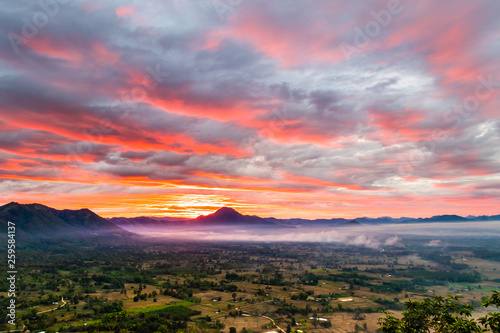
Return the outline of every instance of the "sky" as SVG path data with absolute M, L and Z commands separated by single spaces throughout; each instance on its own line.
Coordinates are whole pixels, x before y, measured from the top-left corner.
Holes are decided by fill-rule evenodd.
M 424 217 L 441 214 L 486 215 L 500 214 L 500 19 L 500 2 L 496 0 L 437 0 L 311 1 L 219 0 L 117 1 L 24 0 L 3 2 L 0 13 L 0 202 L 41 203 L 56 208 L 88 208 L 105 217 L 145 215 L 191 217 L 210 213 L 225 205 L 244 213 L 262 216 L 320 218 L 371 216 Z

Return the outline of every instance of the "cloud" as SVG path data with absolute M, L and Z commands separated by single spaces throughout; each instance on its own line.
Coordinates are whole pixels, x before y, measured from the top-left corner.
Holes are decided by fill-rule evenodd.
M 472 222 L 470 223 L 461 223 L 459 227 L 448 223 L 430 225 L 426 224 L 410 228 L 406 225 L 381 225 L 373 226 L 367 225 L 362 228 L 356 227 L 350 227 L 305 226 L 294 228 L 273 228 L 244 225 L 227 227 L 228 226 L 169 226 L 167 230 L 162 228 L 138 229 L 131 228 L 127 230 L 151 237 L 169 239 L 199 240 L 225 242 L 306 242 L 332 244 L 342 244 L 359 247 L 363 247 L 380 250 L 385 246 L 390 246 L 398 244 L 404 244 L 404 239 L 411 239 L 415 237 L 432 240 L 422 246 L 440 247 L 446 245 L 445 240 L 451 235 L 469 238 L 482 239 L 486 236 L 491 237 L 497 237 L 500 229 L 494 229 L 498 224 L 492 227 L 491 222 Z M 437 236 L 442 239 L 432 239 Z M 179 208 L 173 206 L 174 210 Z
M 384 245 L 391 246 L 398 244 L 402 240 L 397 236 L 387 238 L 384 242 Z
M 351 245 L 362 246 L 368 247 L 371 248 L 378 248 L 380 244 L 380 242 L 372 237 L 371 237 L 364 235 L 359 235 L 354 237 L 347 240 L 347 243 Z
M 432 240 L 425 244 L 425 245 L 429 247 L 440 247 L 446 245 L 440 240 Z
M 133 14 L 135 13 L 135 9 L 127 7 L 121 7 L 117 9 L 116 8 L 116 12 L 117 16 L 122 17 L 128 16 Z
M 229 3 L 223 14 L 208 1 L 114 1 L 96 4 L 73 2 L 59 6 L 54 14 L 49 16 L 38 2 L 22 1 L 6 3 L 0 15 L 0 34 L 9 38 L 0 39 L 0 169 L 2 179 L 44 182 L 70 180 L 83 184 L 96 182 L 151 191 L 147 200 L 158 201 L 156 186 L 174 187 L 195 195 L 208 191 L 233 203 L 256 207 L 255 211 L 277 216 L 352 217 L 360 216 L 463 214 L 497 214 L 500 174 L 498 101 L 500 96 L 500 75 L 497 64 L 500 3 L 490 1 L 472 2 L 458 6 L 450 2 L 402 3 L 401 11 L 362 45 L 355 45 L 359 32 L 378 22 L 373 15 L 387 9 L 387 1 L 377 0 L 369 3 L 323 2 L 289 2 L 283 4 L 260 0 Z M 22 199 L 25 188 L 12 181 L 7 196 Z M 33 200 L 43 201 L 58 191 L 56 183 Z M 88 205 L 88 199 L 75 195 L 70 202 L 75 208 Z M 354 46 L 356 52 L 348 58 L 339 46 L 344 42 Z M 46 25 L 34 20 L 47 15 Z M 149 212 L 145 203 L 139 208 Z

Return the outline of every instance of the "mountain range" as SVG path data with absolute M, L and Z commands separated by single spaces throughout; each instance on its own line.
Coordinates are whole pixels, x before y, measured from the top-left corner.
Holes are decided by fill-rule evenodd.
M 125 230 L 132 229 L 165 228 L 176 226 L 247 225 L 266 227 L 289 227 L 313 225 L 318 226 L 357 226 L 369 224 L 431 223 L 446 222 L 500 221 L 500 215 L 486 216 L 472 216 L 464 217 L 456 215 L 441 215 L 428 218 L 412 218 L 404 217 L 400 218 L 384 217 L 375 218 L 363 217 L 352 219 L 337 218 L 308 220 L 304 219 L 289 219 L 265 218 L 253 215 L 244 215 L 229 207 L 223 207 L 210 215 L 203 215 L 193 219 L 166 217 L 118 217 L 106 219 L 88 209 L 72 210 L 59 210 L 39 204 L 21 204 L 13 202 L 0 207 L 0 224 L 6 233 L 8 220 L 16 224 L 16 234 L 22 237 L 53 237 L 73 235 L 81 237 L 95 236 L 102 237 L 133 237 L 133 234 Z
M 103 218 L 88 209 L 72 210 L 65 209 L 59 210 L 39 204 L 21 204 L 14 202 L 10 203 L 0 207 L 0 224 L 2 227 L 2 233 L 7 231 L 7 226 L 9 221 L 15 223 L 15 231 L 16 237 L 25 239 L 44 238 L 69 238 L 73 237 L 84 238 L 106 237 L 117 238 L 129 238 L 135 235 Z
M 124 217 L 110 218 L 109 221 L 121 227 L 151 227 L 187 225 L 253 225 L 283 227 L 290 227 L 302 225 L 310 225 L 319 226 L 323 225 L 348 226 L 381 224 L 424 223 L 453 222 L 490 221 L 500 221 L 500 215 L 486 216 L 472 216 L 464 217 L 456 215 L 439 215 L 428 218 L 417 218 L 403 217 L 399 218 L 385 217 L 372 218 L 366 217 L 361 217 L 353 219 L 340 218 L 324 219 L 312 219 L 314 220 L 296 218 L 286 219 L 279 219 L 272 217 L 265 218 L 254 215 L 244 215 L 233 209 L 228 207 L 223 207 L 213 213 L 208 215 L 203 215 L 193 219 L 183 219 L 167 217 L 136 217 L 128 218 Z

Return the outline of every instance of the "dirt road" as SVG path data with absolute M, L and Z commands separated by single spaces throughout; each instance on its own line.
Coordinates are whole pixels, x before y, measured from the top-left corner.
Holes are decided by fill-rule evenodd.
M 61 306 L 59 305 L 58 307 L 51 309 L 39 312 L 36 314 L 40 314 L 48 312 L 55 310 L 56 310 Z M 63 298 L 62 296 L 61 299 L 61 303 L 63 303 L 62 307 L 63 306 L 67 304 L 66 303 Z
M 267 319 L 271 321 L 276 328 L 280 330 L 282 333 L 286 333 L 286 331 L 282 329 L 282 328 L 275 324 L 275 321 L 271 318 L 266 316 L 262 316 L 262 317 Z

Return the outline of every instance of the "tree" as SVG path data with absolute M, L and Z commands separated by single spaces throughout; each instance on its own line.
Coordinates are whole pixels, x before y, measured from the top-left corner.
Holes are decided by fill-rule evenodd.
M 127 318 L 127 312 L 125 311 L 120 311 L 114 313 L 108 314 L 101 320 L 103 324 L 107 326 L 107 328 L 111 331 L 115 331 L 115 328 L 122 322 Z
M 479 323 L 470 317 L 473 309 L 472 305 L 459 303 L 459 296 L 450 296 L 446 297 L 436 296 L 421 302 L 408 300 L 405 304 L 407 309 L 402 313 L 403 317 L 399 319 L 393 316 L 389 312 L 383 311 L 387 317 L 379 319 L 380 332 L 387 333 L 426 333 L 430 332 L 451 333 L 468 333 L 483 332 L 485 328 L 489 328 L 493 333 L 500 333 L 500 313 L 488 313 L 486 316 L 479 318 Z M 482 303 L 483 306 L 495 305 L 497 308 L 500 307 L 500 296 L 498 291 L 493 291 L 493 295 L 489 299 Z
M 480 323 L 489 328 L 492 332 L 496 333 L 500 333 L 500 313 L 496 312 L 492 313 L 490 311 L 486 316 L 479 318 Z M 500 291 L 493 291 L 493 293 L 489 298 L 481 304 L 485 307 L 492 305 L 496 306 L 498 309 L 500 306 Z
M 230 327 L 229 329 L 229 333 L 237 333 L 237 331 L 235 327 Z
M 288 324 L 286 329 L 286 333 L 291 333 L 292 329 L 290 324 Z
M 30 316 L 32 317 L 36 317 L 38 313 L 38 309 L 34 308 L 30 310 Z
M 365 318 L 365 316 L 361 313 L 361 309 L 360 308 L 356 308 L 353 317 L 354 320 L 364 320 Z

